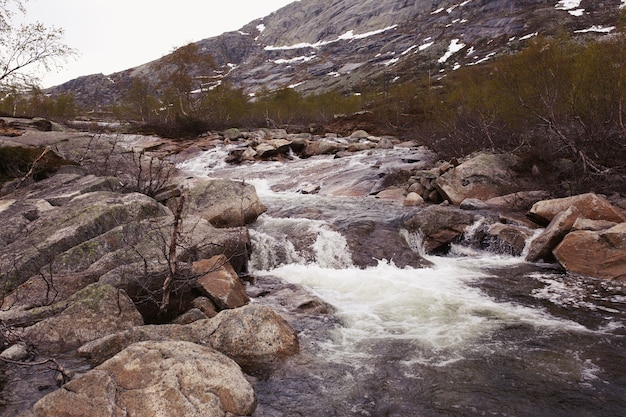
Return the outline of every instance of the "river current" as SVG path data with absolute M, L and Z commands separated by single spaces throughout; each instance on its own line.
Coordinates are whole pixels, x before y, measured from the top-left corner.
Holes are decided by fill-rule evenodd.
M 259 404 L 254 416 L 340 416 L 516 416 L 588 416 L 617 417 L 626 415 L 626 292 L 623 284 L 564 274 L 555 265 L 527 263 L 521 258 L 475 249 L 470 243 L 458 242 L 446 256 L 423 255 L 432 265 L 424 268 L 397 267 L 391 259 L 379 259 L 374 267 L 356 268 L 345 237 L 340 232 L 356 222 L 371 222 L 397 228 L 416 252 L 421 252 L 420 237 L 401 230 L 402 219 L 417 209 L 367 196 L 384 170 L 430 163 L 427 151 L 396 149 L 374 154 L 363 152 L 341 158 L 319 157 L 233 166 L 223 163 L 227 149 L 212 149 L 178 165 L 198 176 L 240 179 L 254 184 L 268 211 L 251 226 L 252 252 L 250 271 L 257 281 L 300 285 L 332 307 L 328 312 L 291 317 L 299 336 L 302 352 L 254 381 Z M 318 187 L 318 194 L 302 194 L 303 188 Z M 252 302 L 269 302 L 259 298 Z

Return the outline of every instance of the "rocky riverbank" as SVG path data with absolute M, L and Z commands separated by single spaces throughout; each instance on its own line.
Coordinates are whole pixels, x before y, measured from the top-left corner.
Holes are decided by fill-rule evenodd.
M 267 129 L 248 132 L 233 130 L 208 135 L 191 142 L 173 142 L 152 137 L 89 134 L 72 131 L 53 131 L 53 125 L 18 123 L 0 143 L 2 150 L 29 150 L 32 157 L 27 169 L 14 165 L 19 175 L 3 184 L 0 199 L 0 269 L 4 295 L 0 307 L 0 339 L 5 368 L 58 357 L 82 361 L 79 373 L 57 361 L 52 362 L 61 389 L 52 384 L 39 391 L 36 386 L 20 408 L 6 405 L 2 415 L 45 416 L 68 415 L 154 415 L 165 412 L 177 415 L 251 415 L 256 407 L 251 375 L 270 371 L 273 364 L 299 351 L 298 337 L 290 313 L 327 314 L 333 309 L 297 288 L 263 289 L 255 285 L 247 269 L 251 241 L 247 229 L 266 209 L 251 185 L 234 180 L 193 178 L 177 170 L 170 161 L 182 161 L 206 149 L 225 148 L 224 164 L 249 164 L 332 155 L 336 158 L 358 152 L 374 152 L 394 148 L 407 150 L 403 166 L 391 171 L 368 173 L 369 180 L 343 184 L 342 195 L 388 199 L 412 210 L 399 228 L 421 235 L 426 252 L 445 252 L 450 244 L 468 236 L 478 219 L 489 219 L 479 231 L 472 230 L 473 244 L 527 257 L 530 262 L 557 262 L 564 270 L 606 279 L 626 280 L 626 204 L 619 194 L 607 197 L 591 194 L 555 199 L 540 188 L 540 180 L 515 173 L 515 157 L 482 153 L 460 161 L 419 161 L 412 158 L 413 143 L 403 143 L 392 137 L 374 137 L 360 130 L 345 138 L 331 133 L 321 137 Z M 404 252 L 404 264 L 419 267 L 425 262 L 408 249 L 410 244 L 373 227 L 362 230 L 345 230 L 359 266 L 366 267 L 372 259 L 387 259 Z M 285 308 L 278 312 L 256 300 L 281 291 Z M 324 192 L 323 184 L 307 184 L 302 193 Z

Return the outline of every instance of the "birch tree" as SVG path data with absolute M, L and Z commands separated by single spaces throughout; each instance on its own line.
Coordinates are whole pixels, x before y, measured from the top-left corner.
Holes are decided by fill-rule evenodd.
M 75 54 L 74 50 L 62 42 L 63 30 L 55 27 L 47 27 L 41 22 L 22 24 L 15 23 L 15 14 L 25 14 L 24 0 L 0 0 L 0 88 L 23 87 L 37 85 L 39 81 L 39 74 L 50 71 L 60 64 L 60 62 Z

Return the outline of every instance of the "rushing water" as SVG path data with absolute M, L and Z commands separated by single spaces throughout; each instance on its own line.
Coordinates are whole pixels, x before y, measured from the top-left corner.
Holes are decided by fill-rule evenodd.
M 209 176 L 239 178 L 256 183 L 259 196 L 270 209 L 252 227 L 253 254 L 250 264 L 259 281 L 274 279 L 304 287 L 335 308 L 333 312 L 292 319 L 300 338 L 302 352 L 267 375 L 260 375 L 254 386 L 260 403 L 254 416 L 622 416 L 626 415 L 626 294 L 621 284 L 564 274 L 551 265 L 529 264 L 518 258 L 490 253 L 459 244 L 446 256 L 425 256 L 433 265 L 425 268 L 397 268 L 392 260 L 380 259 L 378 265 L 364 269 L 355 267 L 345 237 L 339 232 L 359 220 L 395 226 L 418 252 L 420 237 L 399 230 L 400 221 L 409 211 L 401 205 L 363 196 L 356 198 L 344 197 L 375 183 L 377 170 L 406 163 L 399 159 L 405 150 L 381 155 L 363 154 L 337 160 L 328 158 L 259 164 L 234 168 L 220 163 L 221 154 L 212 151 L 182 165 L 186 169 Z M 302 182 L 322 184 L 319 195 L 297 194 Z

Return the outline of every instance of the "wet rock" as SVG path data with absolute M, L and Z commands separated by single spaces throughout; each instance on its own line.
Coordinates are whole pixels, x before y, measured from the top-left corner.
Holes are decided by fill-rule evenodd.
M 610 280 L 626 281 L 626 223 L 621 223 L 607 230 L 599 231 L 580 230 L 569 233 L 554 250 L 554 255 L 558 261 L 567 271 Z
M 143 320 L 133 303 L 124 292 L 107 285 L 92 284 L 76 294 L 62 304 L 62 310 L 52 317 L 43 320 L 24 330 L 24 338 L 37 347 L 39 351 L 54 353 L 67 351 L 109 334 L 135 327 L 143 324 Z M 53 307 L 50 311 L 57 310 Z
M 215 303 L 220 310 L 236 308 L 245 305 L 250 301 L 245 288 L 234 269 L 230 264 L 227 257 L 224 254 L 215 256 L 210 259 L 205 259 L 194 262 L 192 267 L 194 274 L 200 275 L 195 284 L 200 291 Z
M 299 349 L 297 335 L 289 324 L 269 307 L 251 304 L 237 309 L 223 310 L 213 319 L 201 320 L 185 325 L 156 325 L 140 326 L 99 339 L 80 347 L 79 353 L 97 364 L 113 356 L 131 344 L 142 341 L 160 341 L 175 340 L 188 341 L 212 348 L 225 354 L 247 369 L 263 368 L 284 357 L 297 353 Z
M 514 256 L 520 256 L 523 252 L 526 246 L 527 241 L 532 235 L 532 231 L 528 228 L 500 223 L 495 223 L 489 227 L 488 232 L 490 238 L 489 249 L 499 253 L 507 253 Z
M 474 215 L 470 212 L 452 207 L 440 206 L 429 206 L 422 210 L 417 212 L 404 222 L 404 226 L 410 231 L 415 231 L 423 235 L 424 250 L 428 253 L 445 250 L 447 246 L 462 235 L 467 227 L 475 221 Z
M 545 230 L 531 241 L 526 260 L 530 262 L 535 262 L 541 260 L 551 261 L 552 251 L 572 228 L 576 220 L 581 214 L 575 206 L 571 206 L 570 208 L 556 215 L 552 220 Z
M 430 263 L 423 258 L 411 248 L 404 237 L 395 229 L 376 224 L 371 221 L 363 221 L 353 223 L 340 231 L 345 237 L 352 255 L 352 262 L 359 267 L 363 268 L 375 266 L 382 260 L 393 262 L 397 266 L 401 268 L 408 266 L 417 268 L 430 265 Z
M 189 204 L 190 212 L 206 219 L 213 225 L 217 227 L 237 227 L 246 225 L 254 221 L 268 209 L 259 200 L 254 186 L 242 182 L 223 179 L 201 180 L 199 179 L 190 183 L 189 196 Z
M 568 209 L 569 207 L 574 206 L 579 210 L 580 217 L 592 220 L 604 220 L 619 223 L 626 221 L 626 217 L 622 211 L 611 204 L 606 198 L 599 196 L 594 193 L 587 193 L 570 197 L 540 201 L 534 204 L 528 214 L 531 218 L 541 224 L 545 224 L 553 219 L 559 213 Z
M 510 155 L 482 153 L 445 172 L 435 181 L 435 185 L 441 195 L 452 204 L 457 205 L 467 198 L 476 198 L 484 200 L 517 191 L 516 180 L 510 168 L 515 164 L 516 158 Z
M 235 362 L 216 351 L 196 344 L 180 341 L 136 343 L 85 375 L 72 381 L 38 401 L 32 409 L 37 417 L 68 416 L 131 416 L 135 417 L 162 416 L 196 416 L 251 415 L 257 407 L 253 389 Z

